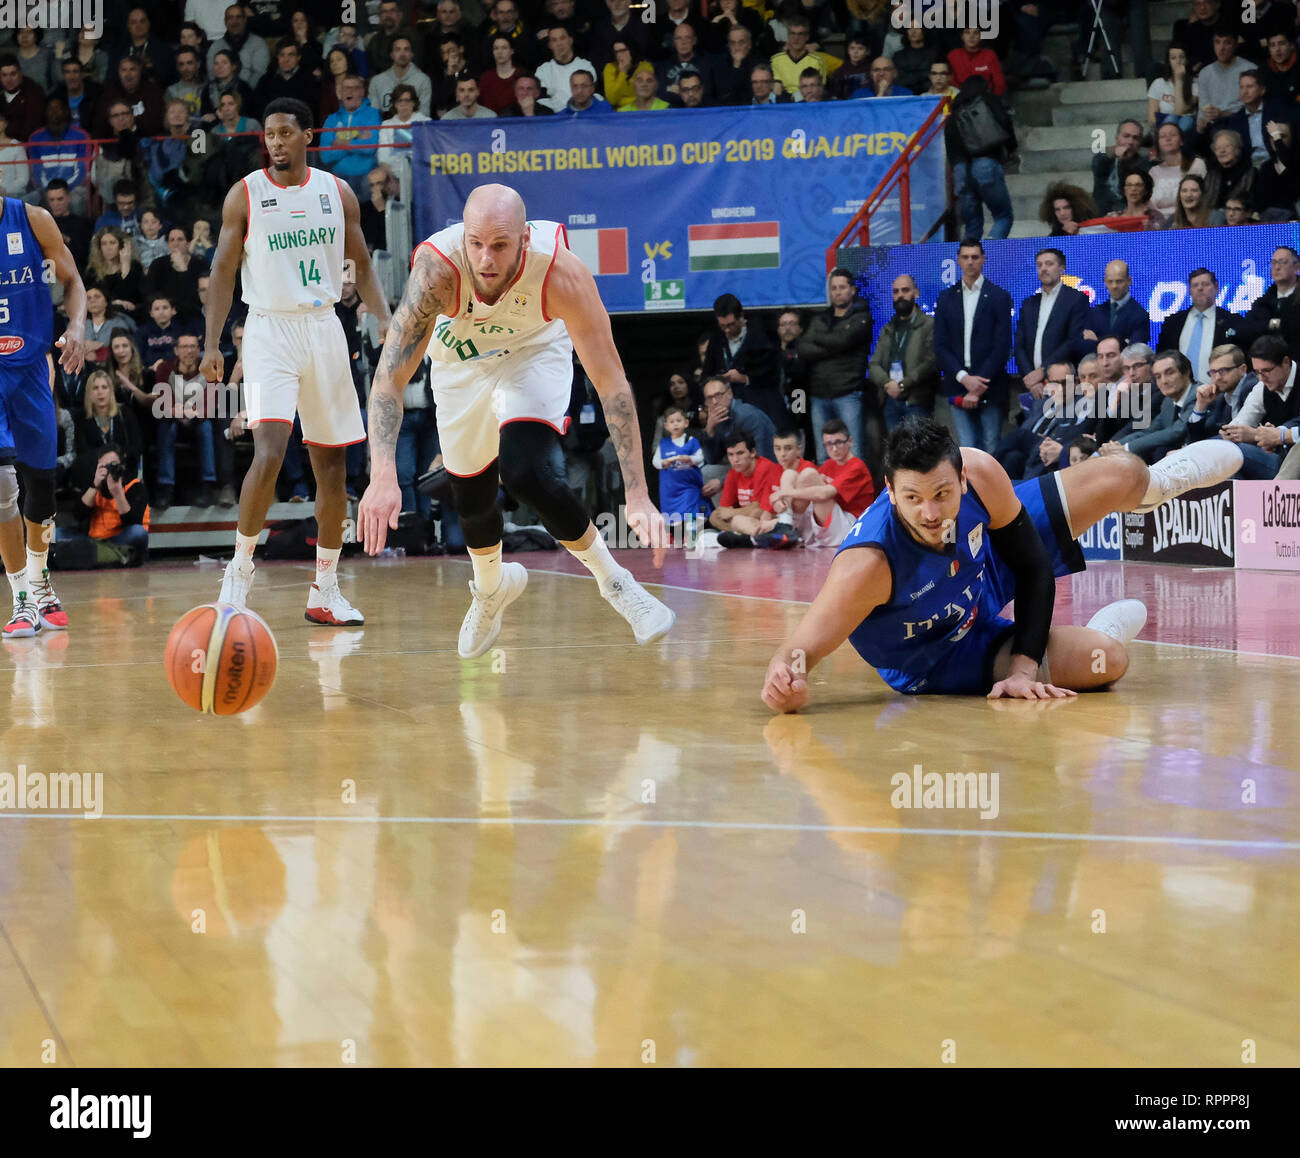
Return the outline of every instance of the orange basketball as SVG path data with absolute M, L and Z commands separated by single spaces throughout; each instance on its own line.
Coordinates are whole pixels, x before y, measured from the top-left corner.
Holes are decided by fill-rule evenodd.
M 184 703 L 197 711 L 219 715 L 233 715 L 252 707 L 263 699 L 274 681 L 278 660 L 277 645 L 266 623 L 255 613 L 226 604 L 206 604 L 188 611 L 173 627 L 166 645 L 165 664 L 168 681 Z

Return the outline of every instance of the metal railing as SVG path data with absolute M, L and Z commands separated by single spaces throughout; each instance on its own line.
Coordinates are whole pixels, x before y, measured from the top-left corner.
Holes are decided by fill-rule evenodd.
M 949 97 L 944 97 L 903 147 L 899 155 L 884 176 L 826 251 L 826 266 L 828 274 L 835 266 L 837 251 L 856 230 L 858 245 L 870 245 L 870 216 L 881 207 L 896 185 L 898 189 L 902 244 L 912 243 L 911 167 L 914 162 L 943 130 L 950 103 Z

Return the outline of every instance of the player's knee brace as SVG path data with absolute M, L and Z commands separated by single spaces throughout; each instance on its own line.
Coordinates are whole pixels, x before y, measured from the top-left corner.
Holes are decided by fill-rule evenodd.
M 19 489 L 16 471 L 12 465 L 0 466 L 0 523 L 6 523 L 17 517 L 19 513 L 18 502 Z
M 23 507 L 24 517 L 31 522 L 41 524 L 54 518 L 56 511 L 55 486 L 55 470 L 40 470 L 20 464 L 18 468 L 21 472 L 24 492 Z
M 497 466 L 494 462 L 490 467 L 476 475 L 467 478 L 451 475 L 452 500 L 459 518 L 466 545 L 474 549 L 492 547 L 502 540 L 504 520 L 497 499 L 499 487 Z
M 501 477 L 503 485 L 514 497 L 536 509 L 548 531 L 559 540 L 567 542 L 579 539 L 585 534 L 591 519 L 568 485 L 560 439 L 551 427 L 539 422 L 514 422 L 501 431 Z

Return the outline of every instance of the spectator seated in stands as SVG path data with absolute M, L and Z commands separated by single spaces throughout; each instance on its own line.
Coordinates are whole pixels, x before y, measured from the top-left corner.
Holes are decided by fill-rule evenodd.
M 175 345 L 175 359 L 162 362 L 155 371 L 155 399 L 158 490 L 155 505 L 160 512 L 172 506 L 175 490 L 176 474 L 175 463 L 177 438 L 182 427 L 191 431 L 197 453 L 201 486 L 191 505 L 202 508 L 211 507 L 216 499 L 216 468 L 213 424 L 207 414 L 208 384 L 199 369 L 201 354 L 199 337 L 187 332 L 179 337 Z
M 1300 159 L 1296 155 L 1294 130 L 1289 122 L 1269 121 L 1266 126 L 1267 133 L 1266 142 L 1268 157 L 1257 169 L 1249 192 L 1239 188 L 1230 192 L 1224 203 L 1225 220 L 1229 202 L 1234 196 L 1243 201 L 1252 200 L 1259 221 L 1289 221 L 1295 219 L 1297 203 L 1300 199 Z M 1226 224 L 1241 223 L 1226 219 Z
M 1236 28 L 1225 23 L 1215 27 L 1213 34 L 1214 61 L 1202 67 L 1197 76 L 1199 99 L 1197 122 L 1198 131 L 1203 132 L 1216 122 L 1238 111 L 1241 107 L 1239 80 L 1241 74 L 1256 67 L 1253 63 L 1237 56 L 1238 34 Z
M 130 57 L 122 57 L 116 64 L 117 79 L 106 86 L 99 105 L 101 111 L 94 121 L 92 132 L 96 139 L 105 138 L 113 132 L 106 113 L 113 103 L 124 102 L 132 109 L 137 130 L 142 137 L 153 137 L 163 133 L 164 96 L 161 88 L 153 82 L 144 78 L 140 61 Z
M 1188 175 L 1181 180 L 1178 189 L 1178 198 L 1170 229 L 1202 228 L 1223 224 L 1225 220 L 1221 212 L 1212 210 L 1206 197 L 1204 180 L 1200 176 Z
M 139 478 L 128 475 L 122 464 L 120 448 L 111 443 L 100 448 L 98 459 L 90 485 L 85 488 L 80 498 L 80 522 L 78 531 L 72 532 L 62 528 L 56 529 L 56 543 L 74 546 L 79 543 L 93 543 L 97 549 L 92 560 L 87 558 L 88 565 L 115 565 L 138 566 L 147 560 L 151 514 L 145 484 Z M 67 559 L 66 549 L 55 548 L 55 559 Z
M 1189 60 L 1186 46 L 1173 41 L 1166 49 L 1166 62 L 1160 77 L 1148 86 L 1148 127 L 1154 131 L 1167 122 L 1175 123 L 1182 131 L 1192 131 L 1196 125 L 1199 89 L 1194 78 L 1194 68 Z
M 1268 37 L 1268 58 L 1265 67 L 1261 70 L 1266 88 L 1270 94 L 1277 97 L 1285 104 L 1292 105 L 1300 94 L 1300 59 L 1293 36 L 1284 32 L 1276 32 Z
M 365 176 L 375 165 L 381 115 L 365 99 L 365 82 L 357 75 L 348 75 L 339 84 L 341 108 L 327 119 L 320 135 L 322 150 L 319 155 L 321 164 L 349 183 L 360 198 L 365 196 Z M 473 86 L 477 95 L 477 81 Z
M 294 40 L 282 40 L 276 51 L 276 68 L 266 73 L 254 86 L 254 109 L 260 116 L 265 108 L 276 99 L 296 99 L 306 104 L 309 109 L 316 109 L 320 101 L 319 85 L 314 77 L 302 65 L 301 52 Z M 383 96 L 385 103 L 392 92 L 394 69 L 374 78 L 380 85 L 375 97 Z M 403 39 L 408 67 L 410 62 L 409 42 Z M 388 106 L 377 102 L 373 105 L 386 115 Z M 429 83 L 426 76 L 423 83 Z
M 934 341 L 934 320 L 917 305 L 919 291 L 911 275 L 903 274 L 895 278 L 892 287 L 894 314 L 880 332 L 868 368 L 869 379 L 883 397 L 882 415 L 886 430 L 890 432 L 902 421 L 910 417 L 932 417 L 939 383 Z
M 1136 421 L 1118 433 L 1112 441 L 1102 445 L 1098 450 L 1103 455 L 1125 450 L 1152 464 L 1186 441 L 1188 416 L 1194 407 L 1196 394 L 1192 363 L 1179 350 L 1164 350 L 1157 354 L 1153 366 L 1154 379 L 1162 399 L 1154 417 L 1148 426 Z
M 110 355 L 109 344 L 115 333 L 135 333 L 135 323 L 128 316 L 109 305 L 101 287 L 92 284 L 86 288 L 86 311 L 85 336 L 87 361 L 102 365 L 107 364 Z
M 167 255 L 158 258 L 149 265 L 144 278 L 144 289 L 146 296 L 165 294 L 187 325 L 195 327 L 200 320 L 201 308 L 198 291 L 199 278 L 211 274 L 207 260 L 192 255 L 190 242 L 182 226 L 174 225 L 167 232 Z
M 772 497 L 772 507 L 779 520 L 786 511 L 792 512 L 795 537 L 807 547 L 838 547 L 857 519 L 875 500 L 874 486 L 865 462 L 851 455 L 851 443 L 847 427 L 837 419 L 831 419 L 823 429 L 823 445 L 827 456 L 819 468 L 784 469 L 780 486 Z M 777 527 L 777 536 L 759 545 L 792 546 L 793 542 L 782 544 L 774 541 L 781 531 Z
M 782 475 L 780 467 L 771 459 L 757 454 L 752 436 L 745 434 L 732 434 L 726 440 L 726 453 L 730 468 L 723 483 L 718 507 L 709 515 L 709 524 L 721 532 L 718 541 L 722 547 L 754 547 L 754 536 L 765 536 L 774 530 L 780 520 L 772 508 L 772 495 L 780 486 Z M 792 538 L 793 517 L 788 513 L 785 517 Z
M 104 209 L 93 225 L 96 231 L 112 226 L 126 236 L 133 236 L 140 231 L 140 222 L 135 187 L 130 181 L 120 180 L 113 185 L 113 205 Z
M 730 384 L 724 377 L 707 375 L 701 387 L 706 410 L 706 425 L 699 438 L 706 455 L 705 481 L 702 493 L 708 499 L 720 492 L 726 470 L 728 440 L 747 435 L 761 457 L 769 459 L 774 455 L 775 428 L 771 418 L 757 408 L 735 398 Z
M 1049 418 L 1045 424 L 1037 424 L 1039 431 L 1036 444 L 1027 456 L 1022 478 L 1029 479 L 1067 467 L 1069 463 L 1068 446 L 1076 439 L 1093 431 L 1096 425 L 1096 393 L 1098 373 L 1096 354 L 1089 354 L 1082 359 L 1076 372 L 1066 363 L 1053 363 L 1044 382 L 1043 406 L 1042 413 Z
M 564 92 L 571 91 L 570 81 L 575 72 L 582 69 L 590 74 L 594 85 L 596 70 L 594 65 L 588 60 L 575 56 L 573 34 L 563 25 L 557 24 L 549 29 L 548 42 L 551 58 L 534 70 L 538 80 L 550 95 L 543 99 L 557 113 L 565 104 Z
M 64 180 L 75 201 L 84 209 L 87 201 L 87 191 L 92 151 L 89 134 L 79 125 L 71 121 L 67 104 L 61 97 L 51 97 L 46 104 L 45 125 L 31 133 L 27 148 L 27 157 L 32 163 L 31 170 L 32 182 L 43 189 L 56 179 Z
M 1189 65 L 1195 73 L 1215 59 L 1213 36 L 1219 20 L 1220 0 L 1192 0 L 1189 17 L 1175 21 L 1173 25 L 1173 41 L 1187 46 Z
M 643 62 L 634 53 L 632 42 L 620 36 L 609 45 L 612 58 L 603 65 L 603 94 L 608 102 L 616 109 L 633 98 L 632 75 Z M 626 5 L 627 0 L 617 0 L 621 4 Z
M 785 20 L 787 37 L 784 49 L 771 57 L 770 63 L 773 75 L 786 94 L 797 100 L 798 80 L 804 69 L 811 66 L 818 69 L 824 82 L 828 78 L 829 68 L 826 59 L 820 54 L 809 50 L 810 24 L 806 16 L 796 15 Z M 875 95 L 874 91 L 866 94 L 858 93 L 853 95 Z
M 1038 219 L 1049 227 L 1049 234 L 1054 236 L 1078 234 L 1081 222 L 1098 218 L 1097 207 L 1084 189 L 1060 181 L 1049 185 L 1040 205 Z
M 1046 367 L 1040 390 L 1036 393 L 1024 422 L 1002 439 L 993 454 L 1013 480 L 1034 477 L 1052 468 L 1059 459 L 1065 445 L 1084 431 L 1073 429 L 1073 416 L 1066 413 L 1066 399 L 1077 396 L 1075 368 L 1068 360 L 1052 360 Z M 1042 450 L 1045 440 L 1050 444 L 1047 450 Z
M 508 36 L 499 34 L 491 38 L 490 48 L 493 64 L 480 75 L 480 102 L 500 116 L 507 115 L 506 111 L 515 99 L 515 82 L 526 73 L 516 64 L 514 45 Z M 374 85 L 372 81 L 371 93 L 373 101 Z M 428 106 L 422 104 L 422 112 Z
M 1124 207 L 1121 180 L 1123 175 L 1131 168 L 1150 169 L 1150 161 L 1139 155 L 1143 132 L 1142 123 L 1131 119 L 1120 122 L 1116 129 L 1114 146 L 1106 152 L 1093 154 L 1091 162 L 1093 177 L 1092 197 L 1100 212 L 1104 214 Z M 1156 204 L 1159 209 L 1159 182 L 1157 178 Z M 1172 212 L 1172 194 L 1168 211 Z
M 18 58 L 11 52 L 0 53 L 0 100 L 6 111 L 7 131 L 14 140 L 24 142 L 42 125 L 45 114 L 45 94 L 38 83 L 23 74 Z
M 1212 157 L 1207 163 L 1207 170 L 1204 182 L 1206 204 L 1212 210 L 1220 210 L 1230 192 L 1250 192 L 1255 174 L 1250 160 L 1243 150 L 1241 135 L 1231 130 L 1221 130 L 1214 133 L 1211 142 Z
M 1268 158 L 1267 138 L 1269 122 L 1285 123 L 1289 119 L 1287 106 L 1276 98 L 1268 95 L 1264 86 L 1262 72 L 1253 69 L 1241 73 L 1238 82 L 1241 105 L 1237 111 L 1220 119 L 1208 130 L 1211 141 L 1219 131 L 1228 130 L 1236 132 L 1251 165 L 1259 165 Z
M 708 107 L 714 102 L 706 101 L 703 79 L 697 72 L 683 71 L 678 82 L 678 91 L 677 95 L 683 108 L 695 108 Z
M 540 87 L 535 77 L 526 74 L 517 78 L 514 85 L 515 102 L 501 113 L 505 117 L 528 116 L 546 116 L 555 115 L 553 110 L 542 102 Z
M 1232 422 L 1221 428 L 1220 437 L 1238 444 L 1245 458 L 1245 464 L 1237 477 L 1268 480 L 1277 476 L 1283 459 L 1300 441 L 1300 391 L 1296 390 L 1296 363 L 1290 358 L 1285 340 L 1277 334 L 1266 334 L 1255 339 L 1249 350 L 1252 367 L 1259 380 L 1249 393 Z
M 688 22 L 682 22 L 673 31 L 673 53 L 666 60 L 660 61 L 656 67 L 661 92 L 672 97 L 679 97 L 680 80 L 686 75 L 699 74 L 706 99 L 712 103 L 718 95 L 717 77 L 712 58 L 698 51 L 698 38 L 695 28 Z
M 65 181 L 57 177 L 47 185 L 45 193 L 46 204 L 79 269 L 85 270 L 89 261 L 90 245 L 93 229 L 91 221 L 74 207 L 74 199 Z
M 659 81 L 655 74 L 655 68 L 647 62 L 638 65 L 632 79 L 633 98 L 618 107 L 617 111 L 622 112 L 666 110 L 671 107 L 668 102 L 658 96 Z
M 1218 346 L 1211 352 L 1209 368 L 1210 381 L 1197 386 L 1194 408 L 1187 414 L 1187 442 L 1192 442 L 1219 436 L 1224 428 L 1234 424 L 1237 415 L 1258 378 L 1249 368 L 1244 350 L 1235 345 Z M 1240 472 L 1237 477 L 1248 477 Z
M 818 70 L 810 67 L 804 70 L 799 79 L 799 91 L 802 103 L 820 103 L 827 99 L 825 93 L 825 88 Z
M 833 99 L 841 100 L 850 99 L 855 92 L 870 86 L 871 66 L 870 54 L 871 42 L 864 33 L 853 33 L 846 40 L 846 61 L 831 77 L 827 85 L 827 93 Z M 928 57 L 933 60 L 933 53 L 927 49 Z
M 139 328 L 137 339 L 142 352 L 142 361 L 147 369 L 156 374 L 160 365 L 175 360 L 176 344 L 182 334 L 196 334 L 197 328 L 180 320 L 175 304 L 167 294 L 160 293 L 151 297 L 149 304 L 150 321 Z
M 1164 215 L 1158 211 L 1152 203 L 1154 192 L 1154 184 L 1150 172 L 1135 169 L 1130 171 L 1124 176 L 1122 190 L 1125 204 L 1119 209 L 1111 212 L 1108 217 L 1132 219 L 1137 218 L 1145 218 L 1144 229 L 1155 230 L 1167 228 L 1168 223 Z
M 792 426 L 788 426 L 777 432 L 774 442 L 775 460 L 783 472 L 791 472 L 797 476 L 810 469 L 816 474 L 816 464 L 804 457 L 804 440 L 802 432 Z
M 973 26 L 965 29 L 960 34 L 961 46 L 948 53 L 947 59 L 950 66 L 954 85 L 960 87 L 971 75 L 981 75 L 985 77 L 992 92 L 1000 98 L 1006 95 L 1006 82 L 996 53 L 982 41 L 980 29 Z
M 1075 438 L 1067 447 L 1068 459 L 1068 466 L 1075 466 L 1096 454 L 1098 445 L 1096 439 L 1087 435 Z
M 747 103 L 754 105 L 789 103 L 793 98 L 789 93 L 777 91 L 773 70 L 769 65 L 760 63 L 753 66 L 750 75 L 750 88 L 751 100 Z
M 241 75 L 248 85 L 255 86 L 270 68 L 270 53 L 266 42 L 261 36 L 251 33 L 248 27 L 248 9 L 238 4 L 232 4 L 224 10 L 225 34 L 210 43 L 207 56 L 207 65 L 210 75 L 214 70 L 214 59 L 219 52 L 226 51 L 239 63 Z M 351 30 L 355 38 L 355 25 Z
M 687 411 L 680 406 L 672 405 L 663 414 L 664 435 L 656 445 L 653 456 L 653 467 L 659 471 L 659 509 L 669 522 L 692 518 L 702 512 L 702 498 L 704 454 L 698 439 L 689 433 Z
M 126 478 L 132 479 L 138 476 L 142 446 L 140 427 L 130 408 L 122 408 L 119 404 L 110 372 L 96 368 L 88 377 L 85 389 L 83 413 L 74 420 L 74 449 L 76 457 L 72 478 L 78 490 L 83 490 L 89 485 L 103 450 L 111 444 L 116 450 Z
M 140 232 L 135 239 L 135 251 L 143 269 L 147 271 L 154 261 L 169 254 L 168 238 L 164 230 L 162 217 L 157 209 L 147 208 L 140 213 Z
M 585 69 L 578 69 L 572 73 L 569 79 L 571 98 L 557 113 L 561 116 L 576 116 L 601 115 L 613 112 L 612 106 L 595 92 L 595 84 L 594 73 Z
M 915 95 L 912 91 L 896 83 L 897 77 L 897 70 L 891 58 L 881 56 L 872 61 L 870 73 L 870 84 L 852 93 L 852 99 L 884 98 Z
M 110 304 L 130 314 L 137 323 L 144 314 L 143 273 L 134 255 L 130 237 L 115 226 L 107 226 L 98 230 L 92 238 L 86 283 L 99 286 Z

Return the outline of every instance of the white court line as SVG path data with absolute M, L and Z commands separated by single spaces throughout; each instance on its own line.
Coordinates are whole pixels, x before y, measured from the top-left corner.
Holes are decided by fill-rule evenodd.
M 93 820 L 173 822 L 302 823 L 353 823 L 435 825 L 494 825 L 685 829 L 724 829 L 728 830 L 837 833 L 890 836 L 899 835 L 1070 841 L 1093 843 L 1156 844 L 1300 851 L 1300 841 L 1266 841 L 1242 839 L 1116 834 L 1033 832 L 1029 831 L 829 825 L 759 822 L 692 820 L 669 820 L 661 821 L 601 818 L 425 817 L 360 815 L 354 816 L 151 814 L 103 814 Z M 0 819 L 85 820 L 80 813 L 12 812 L 0 810 Z

